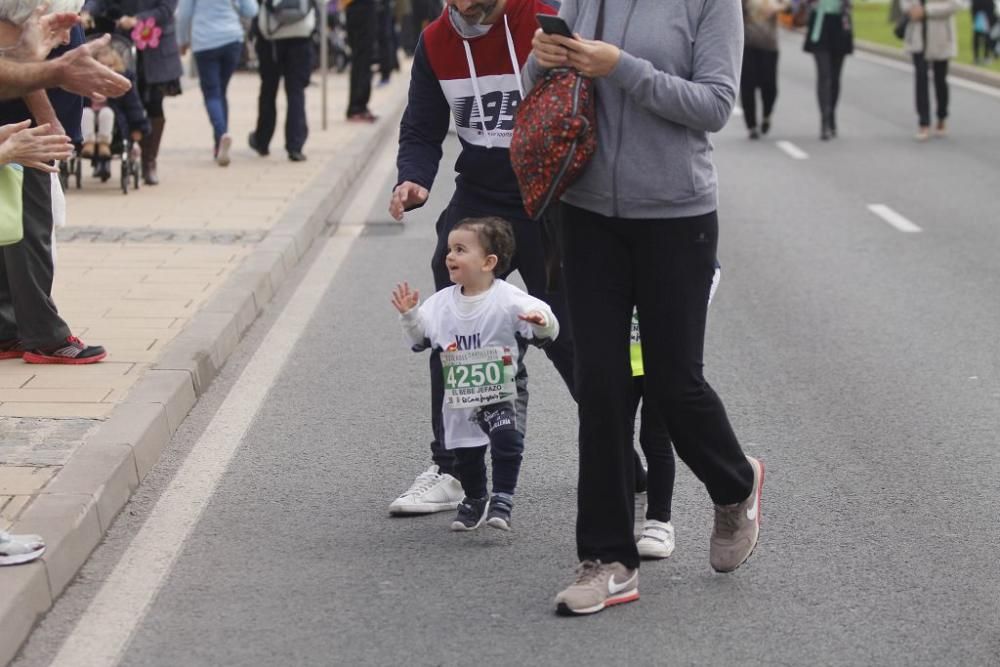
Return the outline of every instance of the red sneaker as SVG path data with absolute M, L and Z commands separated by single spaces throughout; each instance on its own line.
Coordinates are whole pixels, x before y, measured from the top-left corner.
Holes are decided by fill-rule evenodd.
M 24 352 L 23 356 L 24 362 L 36 364 L 56 364 L 79 365 L 94 363 L 98 362 L 105 358 L 107 354 L 104 348 L 100 346 L 88 346 L 74 336 L 68 336 L 64 344 L 46 348 L 40 348 Z
M 20 340 L 16 339 L 11 339 L 4 341 L 0 341 L 0 360 L 11 359 L 18 359 L 22 358 L 25 352 Z

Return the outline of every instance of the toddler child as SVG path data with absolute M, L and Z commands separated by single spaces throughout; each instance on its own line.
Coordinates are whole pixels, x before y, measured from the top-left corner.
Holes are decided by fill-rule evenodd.
M 113 138 L 113 132 L 116 126 L 123 139 L 127 136 L 132 140 L 136 149 L 143 136 L 149 132 L 150 126 L 132 74 L 128 72 L 122 56 L 109 44 L 94 54 L 95 59 L 117 72 L 130 78 L 133 82 L 132 88 L 122 96 L 101 101 L 85 99 L 82 120 L 82 130 L 83 142 L 80 153 L 83 158 L 96 158 L 95 174 L 104 180 L 110 178 L 111 145 Z M 133 155 L 133 159 L 138 159 L 139 155 Z
M 516 246 L 512 229 L 508 222 L 495 217 L 464 219 L 449 232 L 446 265 L 453 285 L 437 292 L 419 306 L 419 294 L 403 282 L 393 291 L 392 302 L 400 314 L 405 338 L 415 352 L 432 347 L 440 350 L 446 387 L 442 416 L 448 449 L 455 449 L 457 471 L 465 496 L 450 527 L 456 531 L 477 530 L 483 523 L 502 530 L 510 530 L 513 500 L 524 449 L 523 425 L 517 425 L 514 408 L 518 342 L 520 338 L 542 344 L 558 337 L 559 325 L 549 306 L 496 276 L 508 268 Z M 488 445 L 492 454 L 493 494 L 488 497 L 485 455 Z

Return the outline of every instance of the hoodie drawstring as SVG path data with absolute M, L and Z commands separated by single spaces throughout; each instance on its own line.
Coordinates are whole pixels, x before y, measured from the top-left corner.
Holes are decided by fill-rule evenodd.
M 487 148 L 493 148 L 493 143 L 486 127 L 486 117 L 483 99 L 468 39 L 463 39 L 463 44 L 469 69 L 476 102 L 481 120 Z M 523 101 L 524 95 L 524 90 L 519 66 L 506 13 L 504 17 L 505 32 L 509 55 L 517 82 L 519 93 Z

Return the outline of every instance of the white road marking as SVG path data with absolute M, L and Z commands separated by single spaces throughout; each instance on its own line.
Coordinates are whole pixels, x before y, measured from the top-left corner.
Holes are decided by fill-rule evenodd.
M 135 631 L 174 564 L 179 553 L 201 515 L 297 341 L 310 321 L 324 294 L 363 227 L 345 226 L 326 242 L 320 253 L 256 352 L 230 390 L 224 402 L 153 509 L 137 535 L 79 621 L 51 664 L 56 667 L 112 667 L 121 659 Z M 354 199 L 370 200 L 370 191 L 361 187 Z
M 741 117 L 745 114 L 744 113 L 741 107 L 736 106 L 733 108 L 732 115 L 734 117 Z
M 870 211 L 901 232 L 910 233 L 917 233 L 923 230 L 914 223 L 888 206 L 883 204 L 871 204 L 867 207 Z
M 775 142 L 775 145 L 793 159 L 802 160 L 808 159 L 808 154 L 791 142 L 783 140 Z
M 386 142 L 377 159 L 362 183 L 351 186 L 359 193 L 369 193 L 368 197 L 355 197 L 344 211 L 341 217 L 340 223 L 345 226 L 362 225 L 369 221 L 371 211 L 381 206 L 385 216 L 389 217 L 388 208 L 391 191 L 382 192 L 383 185 L 395 166 L 395 158 L 396 146 L 395 142 Z M 373 204 L 371 193 L 375 193 Z
M 858 59 L 862 60 L 912 74 L 914 65 L 875 54 L 855 50 L 855 55 Z M 1000 99 L 1000 92 L 997 88 L 962 78 L 958 75 L 953 74 L 948 77 L 948 84 L 976 92 L 995 98 Z

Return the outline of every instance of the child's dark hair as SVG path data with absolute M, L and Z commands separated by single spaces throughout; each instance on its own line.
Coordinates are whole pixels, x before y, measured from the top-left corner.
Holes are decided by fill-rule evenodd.
M 467 218 L 460 221 L 453 229 L 465 229 L 475 232 L 478 240 L 487 255 L 496 255 L 497 263 L 494 271 L 495 275 L 503 274 L 509 269 L 516 248 L 515 239 L 511 225 L 504 219 L 497 217 L 482 217 L 478 218 Z

